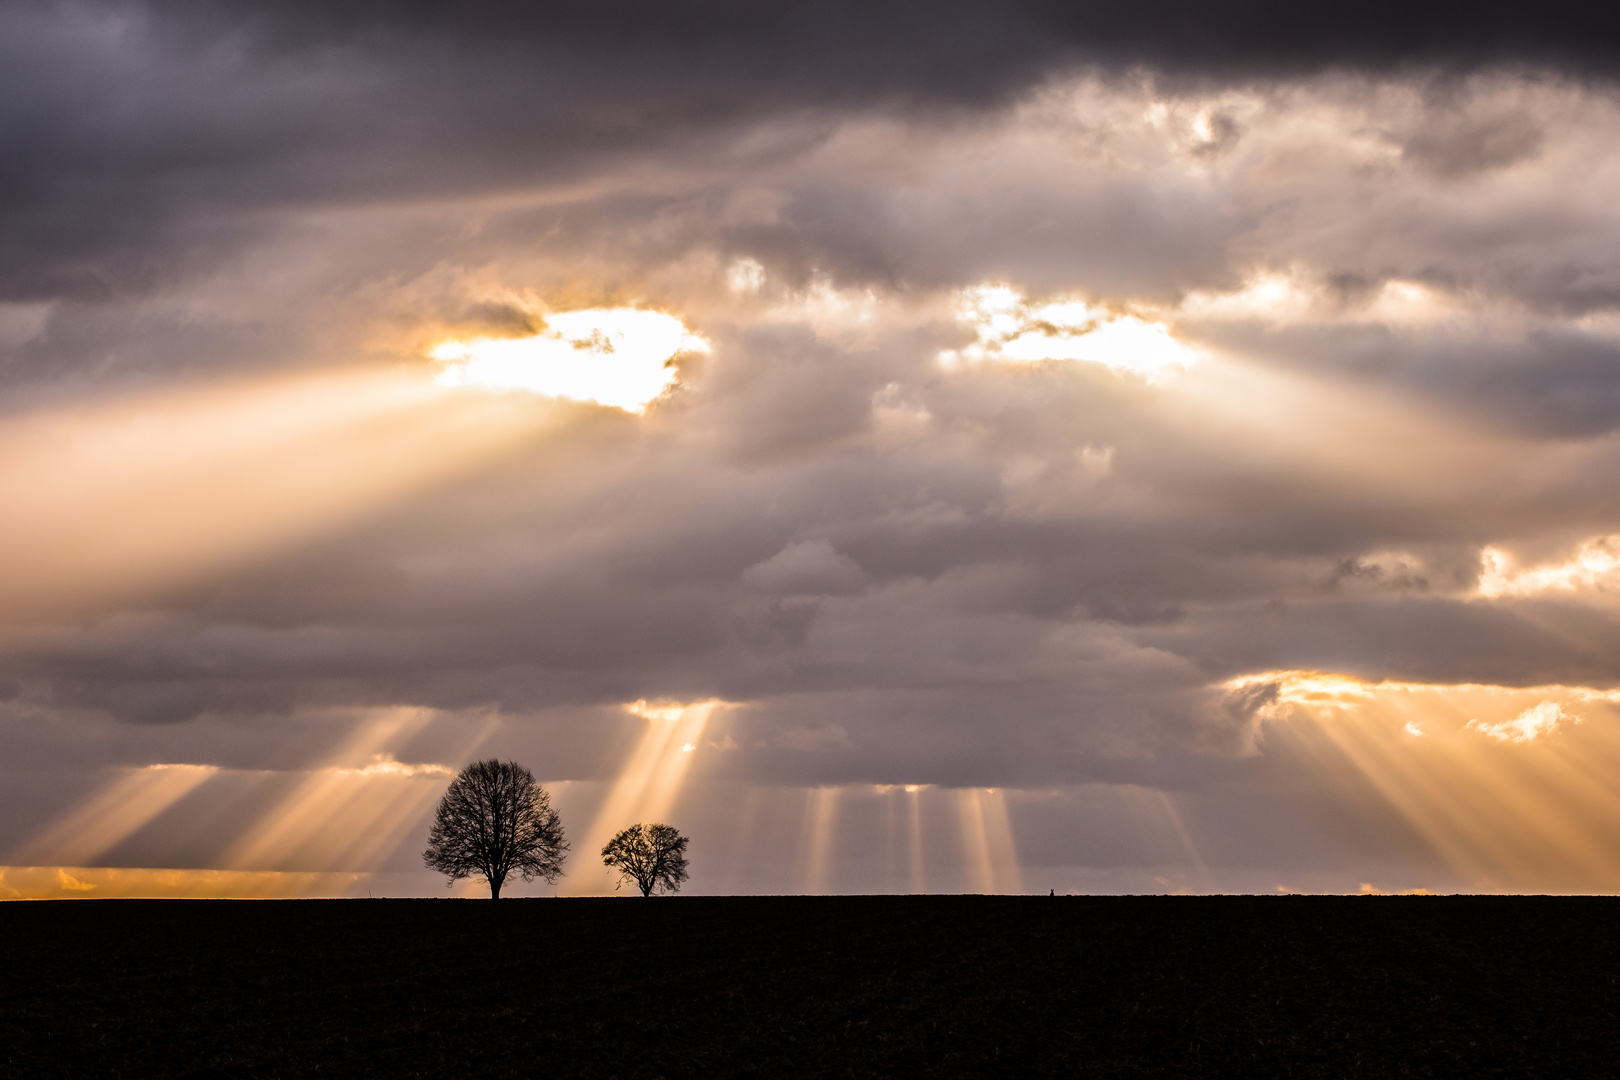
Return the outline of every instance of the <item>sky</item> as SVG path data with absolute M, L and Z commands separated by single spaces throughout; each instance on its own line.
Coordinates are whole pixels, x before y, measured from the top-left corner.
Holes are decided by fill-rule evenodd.
M 595 852 L 623 825 L 664 819 L 691 837 L 689 893 L 1620 892 L 1620 109 L 1620 14 L 1592 4 L 999 3 L 279 3 L 17 1 L 0 10 L 0 797 L 0 897 L 477 895 L 420 865 L 433 805 L 460 766 L 492 756 L 524 763 L 550 790 L 573 848 L 560 882 L 508 885 L 508 896 L 613 894 Z

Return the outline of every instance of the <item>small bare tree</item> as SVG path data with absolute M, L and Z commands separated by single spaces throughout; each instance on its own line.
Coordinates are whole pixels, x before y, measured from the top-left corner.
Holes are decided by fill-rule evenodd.
M 509 874 L 516 872 L 527 882 L 539 877 L 553 884 L 559 876 L 568 847 L 559 816 L 551 806 L 549 794 L 537 783 L 530 770 L 516 763 L 491 759 L 470 764 L 453 780 L 438 806 L 424 858 L 427 867 L 449 875 L 449 884 L 477 874 L 490 886 L 492 899 L 497 899 Z
M 604 864 L 620 873 L 620 885 L 626 879 L 634 880 L 644 897 L 656 892 L 673 893 L 688 879 L 687 864 L 684 853 L 689 840 L 673 827 L 665 824 L 642 825 L 638 823 L 619 832 L 601 851 Z

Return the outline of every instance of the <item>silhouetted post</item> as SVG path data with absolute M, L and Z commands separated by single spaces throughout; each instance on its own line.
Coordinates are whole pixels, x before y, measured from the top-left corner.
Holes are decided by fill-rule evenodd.
M 428 867 L 449 875 L 449 884 L 476 874 L 486 881 L 495 900 L 509 874 L 517 871 L 526 882 L 538 877 L 555 884 L 568 848 L 557 812 L 551 807 L 549 794 L 537 783 L 528 769 L 516 763 L 492 759 L 468 765 L 452 782 L 438 806 L 423 860 Z

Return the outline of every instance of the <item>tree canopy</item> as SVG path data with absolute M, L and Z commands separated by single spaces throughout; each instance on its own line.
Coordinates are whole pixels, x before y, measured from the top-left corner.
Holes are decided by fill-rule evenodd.
M 528 769 L 516 763 L 491 759 L 468 765 L 451 784 L 439 803 L 423 860 L 428 867 L 448 875 L 450 882 L 477 875 L 489 885 L 492 899 L 497 899 L 510 873 L 517 872 L 526 883 L 540 877 L 552 884 L 558 879 L 568 847 L 558 813 L 551 806 L 550 797 Z
M 673 827 L 662 823 L 647 825 L 638 823 L 623 830 L 611 839 L 601 852 L 604 864 L 620 873 L 620 885 L 625 879 L 634 880 L 644 897 L 656 892 L 673 893 L 688 879 L 687 861 L 684 855 L 689 840 Z

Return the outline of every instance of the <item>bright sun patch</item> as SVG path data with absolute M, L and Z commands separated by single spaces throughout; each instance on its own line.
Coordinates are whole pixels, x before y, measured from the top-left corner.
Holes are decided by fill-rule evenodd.
M 1176 339 L 1167 325 L 1128 314 L 1119 314 L 1074 298 L 1032 304 L 1009 285 L 986 285 L 963 290 L 958 313 L 961 321 L 975 329 L 977 340 L 961 349 L 941 352 L 940 362 L 949 365 L 964 361 L 994 361 L 1016 363 L 1047 361 L 1091 362 L 1151 377 L 1164 376 L 1191 366 L 1200 358 L 1198 351 Z
M 1613 592 L 1620 588 L 1620 536 L 1613 535 L 1595 538 L 1584 543 L 1564 562 L 1524 568 L 1508 553 L 1488 546 L 1482 550 L 1478 591 L 1481 596 L 1490 599 L 1533 596 L 1550 593 L 1592 593 Z
M 544 332 L 527 338 L 487 338 L 444 342 L 430 354 L 447 365 L 434 380 L 441 386 L 526 391 L 546 396 L 591 402 L 639 413 L 674 382 L 677 372 L 669 362 L 682 353 L 709 352 L 709 342 L 689 331 L 679 318 L 662 312 L 632 308 L 578 310 L 548 315 Z

